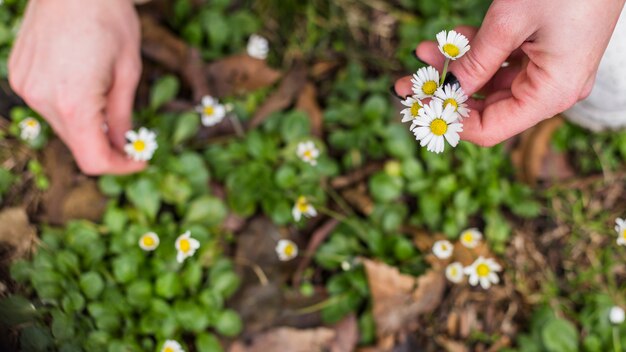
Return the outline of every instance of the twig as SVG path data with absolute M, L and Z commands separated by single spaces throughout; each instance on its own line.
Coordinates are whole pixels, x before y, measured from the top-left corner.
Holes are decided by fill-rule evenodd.
M 241 257 L 235 257 L 235 262 L 242 265 L 247 266 L 251 268 L 258 278 L 261 284 L 261 285 L 266 286 L 269 282 L 269 281 L 266 275 L 259 265 L 248 260 L 248 259 Z
M 324 241 L 340 222 L 339 220 L 335 219 L 329 219 L 313 233 L 305 251 L 305 253 L 296 270 L 293 276 L 293 285 L 297 287 L 301 283 L 302 277 L 304 271 L 309 265 L 317 249 Z

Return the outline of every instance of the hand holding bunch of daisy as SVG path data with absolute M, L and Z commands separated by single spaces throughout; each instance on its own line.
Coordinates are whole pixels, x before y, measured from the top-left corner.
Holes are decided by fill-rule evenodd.
M 433 66 L 421 68 L 412 76 L 412 88 L 413 94 L 401 102 L 406 108 L 401 112 L 403 116 L 402 122 L 411 122 L 409 129 L 413 132 L 422 147 L 427 147 L 428 151 L 439 153 L 443 152 L 445 148 L 445 141 L 453 147 L 457 145 L 460 138 L 458 133 L 463 131 L 462 119 L 468 116 L 470 111 L 466 103 L 468 98 L 458 83 L 452 84 L 444 84 L 448 66 L 450 61 L 462 57 L 470 48 L 468 39 L 461 34 L 454 31 L 442 31 L 436 35 L 440 52 L 446 57 L 443 71 L 441 75 Z

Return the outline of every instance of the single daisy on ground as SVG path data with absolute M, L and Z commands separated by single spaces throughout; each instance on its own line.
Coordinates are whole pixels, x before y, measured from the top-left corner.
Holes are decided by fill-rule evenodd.
M 145 251 L 153 251 L 158 247 L 160 242 L 159 238 L 157 234 L 153 232 L 149 232 L 143 235 L 142 235 L 140 239 L 139 240 L 139 247 Z
M 292 210 L 292 215 L 296 221 L 300 221 L 303 215 L 307 217 L 313 217 L 317 215 L 317 211 L 308 201 L 306 197 L 300 196 L 297 200 Z
M 180 264 L 187 258 L 193 256 L 200 245 L 199 241 L 195 239 L 190 237 L 190 231 L 186 231 L 185 233 L 181 235 L 177 238 L 175 243 L 175 247 L 177 251 L 177 260 Z
M 220 104 L 217 98 L 214 98 L 210 96 L 204 96 L 201 101 L 201 105 L 196 107 L 196 111 L 201 114 L 201 120 L 203 125 L 208 127 L 216 125 L 222 121 L 226 114 L 226 110 L 224 105 Z
M 453 245 L 447 240 L 440 240 L 438 241 L 437 241 L 433 244 L 432 251 L 435 256 L 440 259 L 447 259 L 452 255 L 453 251 Z
M 421 68 L 414 74 L 411 80 L 413 84 L 412 88 L 415 95 L 418 99 L 421 99 L 433 97 L 434 94 L 439 87 L 439 80 L 440 78 L 439 73 L 432 65 L 427 67 Z
M 439 153 L 443 152 L 445 147 L 444 138 L 452 147 L 456 147 L 460 139 L 459 134 L 463 129 L 463 125 L 458 120 L 458 114 L 454 112 L 454 107 L 449 105 L 444 109 L 441 101 L 437 100 L 432 100 L 429 104 L 424 106 L 420 111 L 418 119 L 413 122 L 418 126 L 412 131 L 422 147 L 427 146 L 427 150 L 432 152 Z
M 437 40 L 439 49 L 443 55 L 452 60 L 455 60 L 463 56 L 470 48 L 469 42 L 467 38 L 463 35 L 453 30 L 446 32 L 445 30 L 440 32 L 435 36 Z
M 463 265 L 459 262 L 453 262 L 446 267 L 445 274 L 446 278 L 450 281 L 454 283 L 459 283 L 463 281 L 464 275 L 464 270 Z
M 161 351 L 162 352 L 184 352 L 184 350 L 180 344 L 180 343 L 174 340 L 166 340 L 163 345 Z
M 281 261 L 288 261 L 294 258 L 298 255 L 298 248 L 296 244 L 292 241 L 287 239 L 282 239 L 278 241 L 278 242 L 275 248 L 276 253 Z
M 467 229 L 462 232 L 459 239 L 462 245 L 468 248 L 474 248 L 479 244 L 482 239 L 483 235 L 482 234 L 478 229 L 474 228 L 469 228 L 471 229 Z
M 464 268 L 464 273 L 469 276 L 469 281 L 470 285 L 475 286 L 480 283 L 482 288 L 487 289 L 493 284 L 499 283 L 499 276 L 496 274 L 502 270 L 501 266 L 493 259 L 490 258 L 486 259 L 481 256 L 473 262 L 470 266 Z
M 401 114 L 403 114 L 402 123 L 408 122 L 412 122 L 411 126 L 410 126 L 409 130 L 413 130 L 416 126 L 414 120 L 418 117 L 420 109 L 424 106 L 420 99 L 415 96 L 410 96 L 401 102 L 406 108 L 401 111 Z
M 465 94 L 463 90 L 458 84 L 453 85 L 447 84 L 445 86 L 441 87 L 436 91 L 434 95 L 434 99 L 440 100 L 443 104 L 444 108 L 450 105 L 455 108 L 455 112 L 464 118 L 469 116 L 469 110 L 467 106 L 466 102 L 468 98 Z
M 317 158 L 319 157 L 320 153 L 316 147 L 314 141 L 306 141 L 304 142 L 300 142 L 297 146 L 296 153 L 299 158 L 303 161 L 313 166 L 317 165 Z
M 609 319 L 612 324 L 620 324 L 624 322 L 626 314 L 625 313 L 624 309 L 618 306 L 614 306 L 610 309 L 609 314 Z
M 248 55 L 254 58 L 262 60 L 266 60 L 269 50 L 269 45 L 267 39 L 261 36 L 256 34 L 252 34 L 248 41 L 247 47 L 247 51 Z
M 125 136 L 128 142 L 125 146 L 124 149 L 127 155 L 135 161 L 149 161 L 158 147 L 156 140 L 156 134 L 152 131 L 151 131 L 146 128 L 142 127 L 136 132 L 132 130 L 126 132 Z
M 616 222 L 615 231 L 617 232 L 618 236 L 617 241 L 616 241 L 618 245 L 626 245 L 626 220 L 619 218 L 618 218 L 614 221 Z
M 27 117 L 19 123 L 20 131 L 20 135 L 21 139 L 29 141 L 36 139 L 39 135 L 41 131 L 41 126 L 40 122 L 36 119 L 32 117 Z

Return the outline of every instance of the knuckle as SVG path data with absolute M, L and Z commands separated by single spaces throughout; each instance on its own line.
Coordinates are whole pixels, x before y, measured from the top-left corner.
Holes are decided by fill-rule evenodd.
M 91 176 L 95 176 L 103 174 L 106 170 L 105 165 L 95 163 L 91 160 L 87 159 L 83 157 L 79 157 L 76 153 L 76 162 L 80 170 L 85 174 Z
M 66 117 L 70 118 L 76 115 L 79 106 L 79 102 L 75 99 L 73 95 L 65 94 L 61 94 L 57 97 L 56 108 L 59 116 Z

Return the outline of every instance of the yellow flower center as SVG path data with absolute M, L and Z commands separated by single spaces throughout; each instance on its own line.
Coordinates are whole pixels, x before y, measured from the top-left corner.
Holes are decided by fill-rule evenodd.
M 457 267 L 454 266 L 450 268 L 450 275 L 454 277 L 457 276 L 458 272 L 458 271 Z
M 442 244 L 441 246 L 441 250 L 443 251 L 447 251 L 448 248 L 446 244 Z
M 29 127 L 36 127 L 37 125 L 37 121 L 31 119 L 26 122 L 26 125 Z
M 463 235 L 463 241 L 467 243 L 471 243 L 473 240 L 473 238 L 472 234 L 468 232 Z
M 455 57 L 459 55 L 460 51 L 460 50 L 457 46 L 453 44 L 448 43 L 443 46 L 443 51 L 451 57 Z
M 445 120 L 444 120 L 440 118 L 435 118 L 430 124 L 430 128 L 432 133 L 438 136 L 442 136 L 443 135 L 447 132 L 448 126 L 448 125 Z
M 312 151 L 310 150 L 305 150 L 303 154 L 303 157 L 307 159 L 311 159 L 313 158 Z
M 174 352 L 174 349 L 171 347 L 165 347 L 163 350 L 163 352 Z
M 303 213 L 307 211 L 309 206 L 309 205 L 305 197 L 301 197 L 299 198 L 298 198 L 296 206 L 299 211 Z
M 443 106 L 444 104 L 444 108 L 448 106 L 448 105 L 452 105 L 455 109 L 455 112 L 458 108 L 458 104 L 455 99 L 451 98 L 449 98 L 445 100 Z
M 215 110 L 213 106 L 207 106 L 205 107 L 204 108 L 204 114 L 210 116 L 214 114 Z
M 434 93 L 438 87 L 438 86 L 437 82 L 433 81 L 428 81 L 424 83 L 422 87 L 422 90 L 426 95 L 430 95 L 434 94 Z
M 491 271 L 488 265 L 483 263 L 481 263 L 476 267 L 476 271 L 479 277 L 485 277 L 489 275 Z
M 420 109 L 421 107 L 421 105 L 417 101 L 412 104 L 410 112 L 413 117 L 417 117 Z
M 625 228 L 622 232 L 622 236 L 626 241 L 626 230 Z
M 137 141 L 133 142 L 133 147 L 136 151 L 140 152 L 144 150 L 145 150 L 146 145 L 144 141 L 140 140 L 135 140 Z
M 144 246 L 149 247 L 155 245 L 155 241 L 153 237 L 151 236 L 143 236 L 142 238 L 142 242 Z
M 191 246 L 189 240 L 187 239 L 181 239 L 179 243 L 179 247 L 181 251 L 181 252 L 186 253 L 190 250 Z
M 295 246 L 292 244 L 290 243 L 285 246 L 283 251 L 286 256 L 291 257 L 295 252 Z

